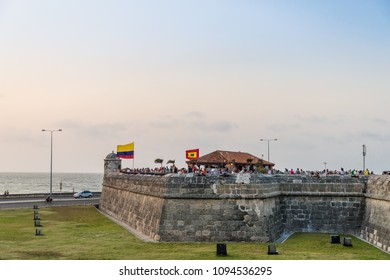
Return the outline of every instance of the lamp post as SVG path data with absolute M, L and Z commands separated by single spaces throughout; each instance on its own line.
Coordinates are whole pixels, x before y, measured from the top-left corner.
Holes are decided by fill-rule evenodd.
M 262 153 L 261 157 L 262 155 L 261 167 L 264 168 L 264 164 L 263 159 L 264 155 Z
M 50 160 L 50 196 L 49 194 L 50 198 L 52 194 L 52 169 L 53 153 L 53 134 L 54 132 L 58 132 L 62 131 L 62 129 L 54 130 L 50 130 L 42 129 L 43 132 L 50 132 L 51 139 Z
M 367 145 L 363 144 L 363 172 L 366 170 L 365 165 L 365 158 L 367 150 L 366 146 Z
M 276 141 L 279 139 L 260 139 L 260 141 L 267 141 L 268 145 L 268 162 L 270 162 L 270 155 L 269 142 L 272 141 Z

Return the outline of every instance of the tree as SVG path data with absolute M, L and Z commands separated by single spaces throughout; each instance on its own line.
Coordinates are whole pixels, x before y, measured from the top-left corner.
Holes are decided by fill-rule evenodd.
M 157 160 L 156 158 L 154 162 L 157 164 L 160 164 L 162 168 L 163 159 L 157 158 Z

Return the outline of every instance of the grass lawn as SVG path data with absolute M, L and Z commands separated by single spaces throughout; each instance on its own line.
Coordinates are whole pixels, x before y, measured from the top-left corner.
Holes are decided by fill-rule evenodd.
M 39 210 L 42 227 L 35 227 L 33 209 L 0 210 L 0 259 L 7 260 L 219 260 L 223 259 L 232 260 L 273 260 L 277 259 L 286 260 L 390 260 L 390 255 L 352 236 L 352 247 L 346 247 L 340 244 L 330 244 L 330 234 L 310 233 L 294 234 L 282 244 L 277 244 L 278 255 L 267 255 L 267 244 L 261 243 L 227 243 L 227 256 L 216 256 L 216 243 L 151 243 L 140 240 L 123 228 L 105 217 L 92 206 L 73 206 L 71 207 L 60 207 L 40 208 Z M 44 235 L 39 237 L 35 235 L 35 228 L 41 229 Z

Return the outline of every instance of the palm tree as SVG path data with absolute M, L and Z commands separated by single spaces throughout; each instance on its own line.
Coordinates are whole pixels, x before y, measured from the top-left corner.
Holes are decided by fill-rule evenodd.
M 157 164 L 159 163 L 161 166 L 162 168 L 163 159 L 157 158 L 157 160 L 156 158 L 154 162 Z

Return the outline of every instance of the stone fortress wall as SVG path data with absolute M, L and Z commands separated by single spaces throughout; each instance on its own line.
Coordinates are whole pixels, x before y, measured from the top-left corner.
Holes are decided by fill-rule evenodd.
M 346 176 L 331 176 L 318 178 L 295 175 L 233 175 L 226 177 L 213 175 L 199 176 L 192 174 L 170 174 L 163 176 L 125 174 L 118 172 L 107 172 L 104 177 L 102 194 L 99 206 L 101 210 L 125 223 L 155 241 L 180 242 L 220 242 L 233 241 L 262 242 L 275 241 L 286 233 L 297 232 L 323 232 L 339 234 L 352 234 L 369 242 L 385 251 L 390 252 L 390 176 L 370 176 L 368 180 L 353 178 Z
M 390 253 L 390 176 L 386 175 L 365 177 L 360 179 L 347 176 L 335 176 L 315 177 L 295 175 L 279 175 L 241 174 L 226 176 L 211 175 L 201 176 L 192 173 L 186 174 L 148 175 L 119 173 L 121 162 L 113 152 L 105 159 L 105 172 L 99 208 L 154 241 L 169 242 L 224 242 L 228 241 L 263 242 L 274 241 L 290 233 L 297 232 L 323 232 L 337 234 L 352 234 Z
M 390 175 L 383 175 L 381 176 L 370 176 L 365 195 L 365 208 L 360 236 L 361 238 L 382 249 L 390 253 Z

